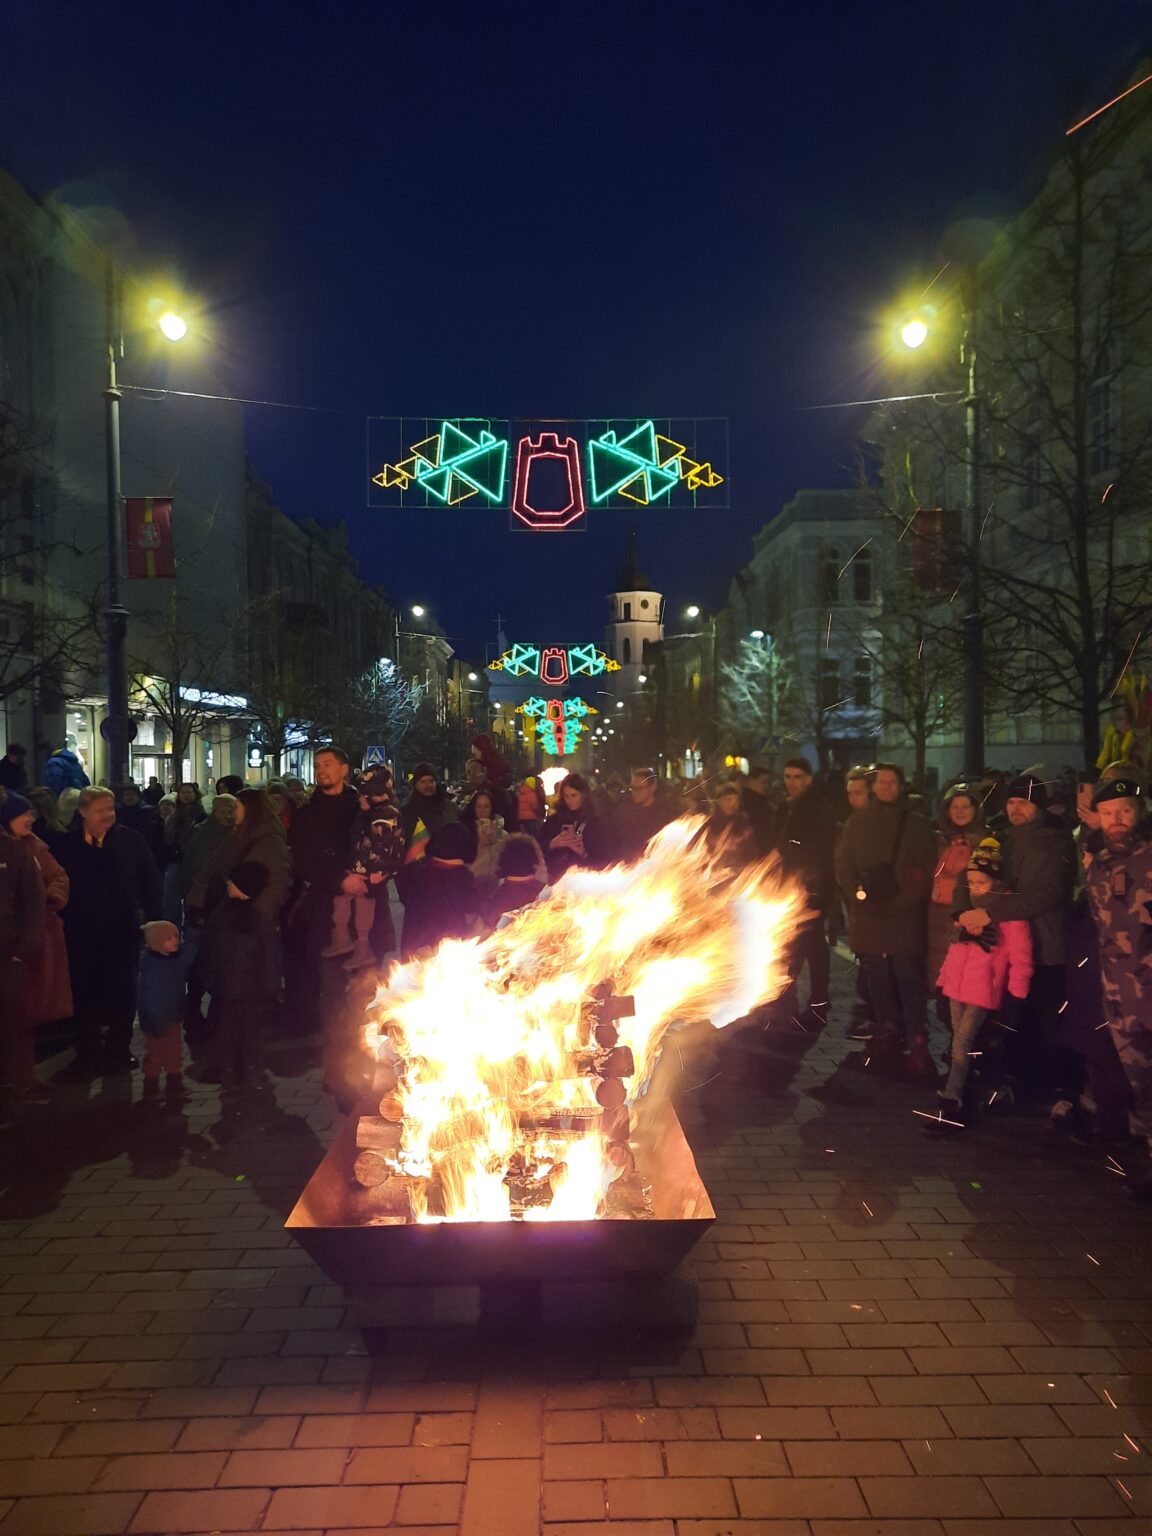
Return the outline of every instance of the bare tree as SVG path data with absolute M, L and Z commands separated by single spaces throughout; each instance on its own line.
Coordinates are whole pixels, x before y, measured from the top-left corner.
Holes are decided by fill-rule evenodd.
M 234 639 L 228 626 L 210 624 L 173 590 L 164 613 L 149 623 L 147 640 L 133 631 L 137 648 L 130 658 L 130 692 L 146 699 L 168 733 L 174 767 L 178 775 L 193 734 L 202 731 L 207 721 L 220 717 L 219 696 L 205 690 L 204 683 L 229 673 Z
M 790 708 L 795 706 L 791 676 L 778 647 L 769 636 L 760 641 L 743 636 L 739 641 L 734 659 L 720 664 L 719 708 L 722 726 L 726 737 L 746 755 L 755 756 L 774 745 L 777 738 L 791 721 Z

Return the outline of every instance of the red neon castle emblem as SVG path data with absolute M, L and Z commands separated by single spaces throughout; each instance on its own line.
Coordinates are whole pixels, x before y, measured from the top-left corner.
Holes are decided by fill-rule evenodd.
M 586 515 L 579 449 L 575 439 L 568 437 L 561 439 L 554 433 L 541 432 L 539 439 L 524 436 L 518 441 L 513 496 L 511 510 L 526 526 L 535 530 L 563 529 Z M 533 467 L 542 461 L 559 461 L 565 472 L 567 487 L 566 495 L 549 494 L 547 500 L 555 504 L 538 506 L 533 499 Z

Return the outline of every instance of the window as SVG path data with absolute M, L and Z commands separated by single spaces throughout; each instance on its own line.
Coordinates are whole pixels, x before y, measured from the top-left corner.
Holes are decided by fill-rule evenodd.
M 853 704 L 859 708 L 871 708 L 873 701 L 873 679 L 872 658 L 867 655 L 858 655 L 855 660 L 853 694 Z
M 820 665 L 819 692 L 820 692 L 819 706 L 822 711 L 830 711 L 843 702 L 840 690 L 840 662 L 834 658 L 822 658 Z
M 630 621 L 632 617 L 632 607 L 631 602 L 624 602 L 622 606 L 622 615 L 624 621 Z
M 841 567 L 840 552 L 837 548 L 821 545 L 818 558 L 818 599 L 821 603 L 838 604 L 839 572 Z
M 871 549 L 863 548 L 858 553 L 852 563 L 853 579 L 853 596 L 856 603 L 867 604 L 872 602 L 873 594 L 873 567 Z
M 632 657 L 632 643 L 630 638 L 625 637 L 622 642 L 622 652 L 621 659 L 623 664 L 627 665 L 631 663 Z
M 1106 350 L 1102 357 L 1098 375 L 1089 385 L 1087 402 L 1088 468 L 1091 474 L 1104 474 L 1112 468 L 1115 454 L 1116 413 L 1115 382 L 1109 355 Z
M 641 599 L 640 606 L 642 610 L 647 610 L 649 607 L 649 601 L 646 599 Z

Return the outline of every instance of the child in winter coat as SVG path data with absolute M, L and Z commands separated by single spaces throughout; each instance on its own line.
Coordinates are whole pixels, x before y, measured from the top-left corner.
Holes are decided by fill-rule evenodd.
M 976 934 L 958 926 L 936 982 L 950 1004 L 952 1027 L 951 1063 L 947 1083 L 937 1099 L 941 1126 L 951 1129 L 963 1128 L 962 1100 L 969 1070 L 970 1052 L 988 1014 L 1002 1007 L 1006 993 L 1019 1000 L 1027 997 L 1033 970 L 1031 931 L 1027 920 L 1012 920 L 987 925 Z M 999 841 L 989 837 L 978 844 L 967 865 L 968 889 L 975 897 L 1003 893 Z
M 143 1072 L 145 1098 L 154 1098 L 158 1092 L 161 1071 L 166 1074 L 166 1092 L 170 1099 L 182 1093 L 182 1029 L 186 1008 L 186 985 L 200 940 L 199 931 L 189 930 L 182 944 L 179 928 L 170 922 L 156 925 L 160 933 L 156 945 L 144 948 L 140 958 L 138 989 L 138 1014 L 145 1041 Z
M 375 920 L 377 898 L 387 899 L 387 880 L 396 874 L 403 862 L 405 843 L 400 810 L 393 798 L 393 778 L 388 768 L 374 767 L 362 773 L 357 784 L 361 807 L 352 824 L 350 860 L 346 876 L 360 878 L 364 888 L 362 894 L 339 893 L 334 899 L 331 941 L 322 953 L 326 959 L 346 954 L 345 970 L 356 970 L 376 963 L 370 940 Z

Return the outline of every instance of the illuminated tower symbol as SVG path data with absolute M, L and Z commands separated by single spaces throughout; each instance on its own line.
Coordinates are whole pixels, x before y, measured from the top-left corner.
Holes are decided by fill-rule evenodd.
M 555 433 L 541 432 L 539 439 L 523 436 L 517 444 L 514 491 L 511 510 L 520 521 L 533 530 L 561 530 L 583 517 L 586 511 L 578 445 L 572 437 L 561 439 Z M 558 492 L 544 466 L 558 463 L 563 473 L 565 488 Z

